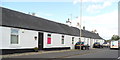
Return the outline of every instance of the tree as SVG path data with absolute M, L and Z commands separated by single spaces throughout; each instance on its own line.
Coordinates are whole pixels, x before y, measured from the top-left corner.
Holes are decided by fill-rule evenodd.
M 120 38 L 118 35 L 113 35 L 111 39 L 112 40 L 119 40 Z

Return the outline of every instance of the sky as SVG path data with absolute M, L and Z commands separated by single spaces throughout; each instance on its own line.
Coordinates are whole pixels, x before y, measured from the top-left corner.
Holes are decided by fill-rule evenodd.
M 3 0 L 1 5 L 2 6 L 6 8 L 7 8 L 18 11 L 28 14 L 29 12 L 32 13 L 36 13 L 36 15 L 34 16 L 40 17 L 54 21 L 61 23 L 62 23 L 66 24 L 66 20 L 68 20 L 68 17 L 72 23 L 72 26 L 77 27 L 77 22 L 80 22 L 80 16 L 81 0 Z M 86 30 L 91 31 L 96 29 L 99 34 L 102 38 L 106 39 L 106 40 L 111 38 L 114 34 L 118 35 L 118 1 L 120 0 L 82 0 L 82 20 L 81 25 L 86 27 L 85 28 Z

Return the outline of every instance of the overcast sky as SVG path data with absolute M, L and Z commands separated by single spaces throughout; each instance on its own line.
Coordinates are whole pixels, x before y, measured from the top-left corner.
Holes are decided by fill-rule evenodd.
M 68 18 L 70 18 L 71 20 L 71 15 L 72 13 L 72 26 L 76 26 L 80 19 L 80 0 L 3 0 L 2 2 L 2 6 L 7 8 L 15 10 L 26 13 L 31 12 L 37 13 L 36 14 L 36 16 L 41 17 L 54 21 L 62 23 L 65 23 Z M 105 39 L 110 39 L 113 34 L 118 34 L 118 1 L 120 0 L 83 0 L 82 3 L 83 1 L 82 10 L 83 10 L 82 13 L 82 26 L 84 26 L 87 28 L 85 29 L 91 31 L 95 29 L 96 29 L 100 36 Z M 79 18 L 76 18 L 77 17 Z

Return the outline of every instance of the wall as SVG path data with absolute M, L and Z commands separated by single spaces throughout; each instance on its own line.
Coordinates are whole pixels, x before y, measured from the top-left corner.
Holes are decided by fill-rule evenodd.
M 33 48 L 38 46 L 38 39 L 36 41 L 34 38 L 36 35 L 38 37 L 38 32 L 36 31 L 29 30 L 19 29 L 19 43 L 17 44 L 12 44 L 10 43 L 11 37 L 11 28 L 7 27 L 2 27 L 2 33 L 3 31 L 2 35 L 3 39 L 2 37 L 2 47 L 0 47 L 0 49 L 22 49 Z M 1 42 L 1 38 L 0 40 Z
M 0 25 L 0 50 L 2 47 L 2 27 Z
M 2 38 L 0 38 L 0 44 L 2 44 L 2 46 L 0 46 L 0 49 L 24 49 L 38 47 L 38 31 L 27 30 L 23 29 L 19 29 L 19 44 L 10 44 L 10 42 L 11 36 L 10 38 L 11 34 L 11 28 L 7 27 L 0 27 L 0 36 L 2 36 Z M 79 37 L 75 36 L 65 35 L 64 34 L 50 33 L 51 35 L 51 44 L 47 44 L 47 34 L 50 34 L 47 32 L 43 32 L 44 34 L 44 42 L 43 40 L 44 43 L 43 48 L 48 48 L 63 47 L 71 47 L 69 48 L 74 49 L 75 45 L 79 40 Z M 102 43 L 103 43 L 103 40 L 97 39 L 88 38 L 82 37 L 81 39 L 83 43 L 84 41 L 86 45 L 87 43 L 92 49 L 94 42 L 99 41 Z M 62 44 L 62 36 L 61 38 L 62 34 L 64 37 L 64 44 Z M 72 44 L 72 37 L 74 37 L 74 44 Z M 35 37 L 36 35 L 37 39 L 36 41 L 34 37 Z
M 50 48 L 55 47 L 53 48 L 58 47 L 71 47 L 71 49 L 73 45 L 74 46 L 78 39 L 78 38 L 74 36 L 64 35 L 62 34 L 50 33 L 51 35 L 51 44 L 47 44 L 47 34 L 50 34 L 46 32 L 44 32 L 44 48 Z M 62 44 L 62 35 L 64 36 L 64 44 Z M 72 44 L 72 37 L 74 37 L 74 44 Z M 73 46 L 73 48 L 74 48 L 74 47 Z
M 63 38 L 61 37 L 63 34 L 50 33 L 51 35 L 51 42 L 52 40 L 51 44 L 47 44 L 47 34 L 50 34 L 46 32 L 44 32 L 44 48 L 49 48 L 62 47 L 71 47 L 71 49 L 74 49 L 75 48 L 75 44 L 79 41 L 79 37 L 76 36 L 64 35 L 64 43 L 63 45 L 61 40 Z M 93 48 L 93 44 L 98 41 L 100 41 L 101 44 L 103 40 L 97 39 L 88 38 L 82 37 L 81 40 L 83 43 L 84 41 L 86 46 L 87 44 L 91 47 L 89 48 Z M 74 37 L 74 44 L 72 44 L 72 37 Z
M 9 49 L 10 43 L 10 32 L 11 34 L 10 28 L 5 27 L 1 27 L 2 33 L 2 43 L 1 41 L 2 47 L 0 47 L 0 49 Z
M 38 47 L 38 32 L 36 31 L 28 30 L 20 29 L 19 33 L 20 37 L 19 36 L 20 42 L 20 44 L 19 42 L 20 46 L 19 44 L 20 48 L 31 48 Z M 35 37 L 37 37 L 37 39 L 35 41 Z

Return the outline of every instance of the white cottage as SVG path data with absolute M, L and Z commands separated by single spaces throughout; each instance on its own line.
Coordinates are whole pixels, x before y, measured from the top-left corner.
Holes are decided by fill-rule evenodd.
M 30 15 L 20 12 L 12 10 L 6 8 L 0 7 L 2 11 L 2 24 L 0 24 L 0 50 L 2 50 L 2 54 L 11 53 L 23 52 L 34 51 L 34 49 L 38 48 L 39 50 L 54 49 L 74 49 L 74 47 L 75 43 L 79 41 L 80 37 L 79 36 L 80 33 L 78 28 L 67 26 L 69 25 L 62 24 L 57 22 L 51 21 L 47 19 L 42 18 Z M 91 46 L 91 49 L 93 44 L 93 43 L 99 40 L 102 44 L 104 41 L 98 34 L 85 30 L 82 30 L 82 38 L 81 40 L 85 42 Z

